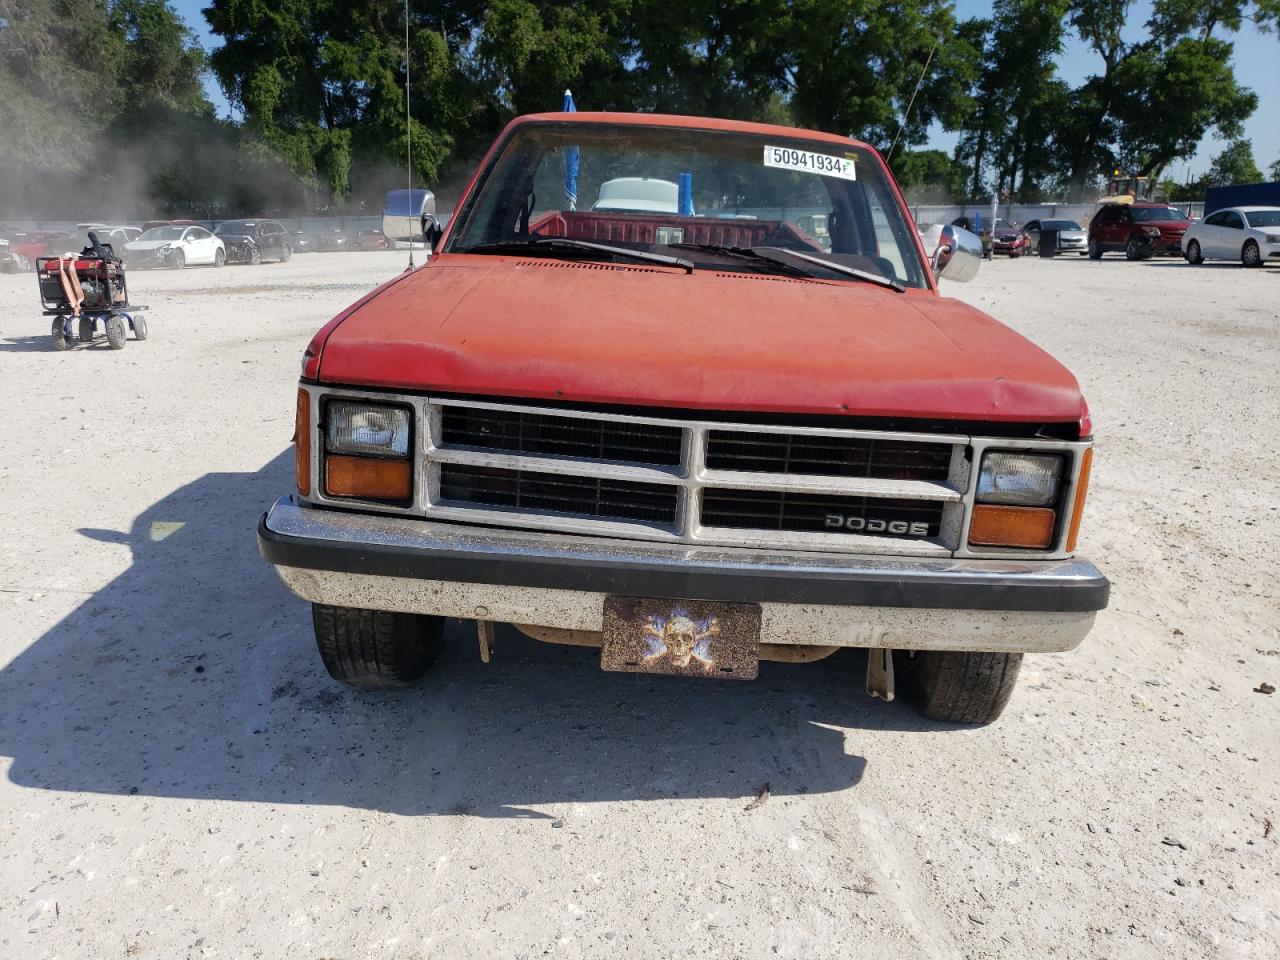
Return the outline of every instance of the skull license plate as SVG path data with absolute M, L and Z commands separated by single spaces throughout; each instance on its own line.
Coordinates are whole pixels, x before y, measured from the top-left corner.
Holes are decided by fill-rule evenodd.
M 620 597 L 610 596 L 605 598 L 601 666 L 604 671 L 649 673 L 729 679 L 755 679 L 758 672 L 758 648 L 762 612 L 758 604 Z

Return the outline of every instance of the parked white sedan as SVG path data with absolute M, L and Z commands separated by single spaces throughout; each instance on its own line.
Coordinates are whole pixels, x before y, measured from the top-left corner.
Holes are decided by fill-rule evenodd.
M 179 269 L 187 265 L 210 264 L 221 267 L 226 259 L 224 242 L 200 226 L 161 226 L 147 230 L 136 240 L 125 244 L 126 259 L 130 265 L 143 266 L 164 266 Z
M 1208 259 L 1240 260 L 1245 267 L 1259 267 L 1269 259 L 1280 260 L 1280 207 L 1244 206 L 1217 210 L 1207 216 L 1201 221 L 1193 222 L 1184 235 L 1183 247 L 1186 258 L 1190 264 L 1199 264 Z

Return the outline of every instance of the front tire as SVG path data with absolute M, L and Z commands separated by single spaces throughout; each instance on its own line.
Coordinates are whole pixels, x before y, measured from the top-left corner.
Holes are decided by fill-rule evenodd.
M 111 348 L 115 350 L 123 349 L 126 343 L 127 329 L 123 318 L 118 315 L 111 315 L 106 322 L 106 337 Z
M 52 324 L 51 331 L 53 349 L 56 351 L 64 351 L 70 348 L 71 344 L 66 334 L 66 318 L 60 316 L 55 318 Z
M 405 687 L 420 679 L 438 656 L 442 645 L 444 618 L 431 616 L 313 604 L 313 623 L 318 650 L 328 673 L 336 680 L 359 690 L 385 690 Z
M 94 335 L 94 322 L 91 318 L 83 317 L 79 320 L 78 331 L 78 338 L 81 343 L 90 343 Z
M 215 250 L 214 265 L 216 267 L 222 267 L 225 263 L 226 258 L 225 253 L 222 249 Z
M 917 656 L 916 673 L 920 697 L 919 710 L 928 718 L 952 723 L 985 724 L 993 722 L 1001 715 L 1015 687 L 1023 655 L 1019 653 L 978 653 L 951 651 L 924 651 Z
M 166 256 L 166 264 L 171 269 L 183 269 L 185 266 L 185 252 L 179 249 L 173 250 Z
M 1258 244 L 1253 240 L 1249 240 L 1243 245 L 1241 258 L 1242 264 L 1247 268 L 1256 268 L 1262 266 L 1262 260 Z
M 1201 248 L 1198 241 L 1193 240 L 1187 245 L 1186 258 L 1189 263 L 1193 265 L 1199 265 L 1203 263 L 1204 259 Z
M 279 261 L 283 263 L 289 262 L 292 256 L 292 248 L 287 244 L 283 246 Z
M 1125 248 L 1126 260 L 1135 261 L 1149 259 L 1152 255 L 1151 248 L 1134 237 L 1131 237 L 1127 242 Z
M 142 341 L 147 340 L 148 330 L 145 318 L 140 316 L 134 316 L 132 320 L 134 335 L 135 340 Z
M 1103 253 L 1102 248 L 1098 241 L 1091 238 L 1088 242 L 1087 256 L 1091 259 L 1096 260 L 1101 259 Z

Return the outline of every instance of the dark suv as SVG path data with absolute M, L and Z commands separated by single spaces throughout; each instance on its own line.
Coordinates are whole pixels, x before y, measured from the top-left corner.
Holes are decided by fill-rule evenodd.
M 257 264 L 268 258 L 284 262 L 289 260 L 293 251 L 290 237 L 283 225 L 273 220 L 234 220 L 221 223 L 214 233 L 225 242 L 227 262 Z
M 1124 252 L 1128 260 L 1146 259 L 1158 254 L 1181 255 L 1182 237 L 1191 223 L 1182 212 L 1168 204 L 1135 202 L 1131 204 L 1109 203 L 1102 206 L 1091 220 L 1088 230 L 1088 256 L 1097 260 L 1106 252 Z

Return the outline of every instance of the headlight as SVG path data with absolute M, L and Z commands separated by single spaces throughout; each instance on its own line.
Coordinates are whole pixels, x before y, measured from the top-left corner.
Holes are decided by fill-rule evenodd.
M 1143 232 L 1149 237 L 1156 238 L 1160 237 L 1161 233 L 1159 228 L 1152 227 L 1143 228 Z
M 407 506 L 413 495 L 413 465 L 409 455 L 410 439 L 410 411 L 405 407 L 340 401 L 326 405 L 325 454 L 323 463 L 324 491 L 328 497 L 380 501 Z
M 1265 237 L 1265 241 L 1269 244 L 1280 244 L 1280 235 L 1274 235 L 1270 234 Z
M 1058 502 L 1062 475 L 1063 459 L 1061 455 L 1040 455 L 1005 452 L 987 452 L 983 459 L 976 494 L 977 501 L 982 503 L 1027 506 L 1052 506 Z
M 409 452 L 410 414 L 407 408 L 352 402 L 333 402 L 326 407 L 326 449 L 332 453 L 405 458 Z

